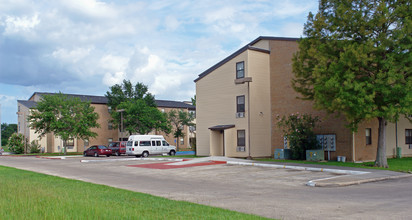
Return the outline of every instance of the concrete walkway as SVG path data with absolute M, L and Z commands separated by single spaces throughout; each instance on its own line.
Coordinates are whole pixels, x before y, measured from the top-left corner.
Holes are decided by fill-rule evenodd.
M 320 187 L 327 187 L 346 186 L 379 181 L 393 179 L 405 178 L 412 177 L 412 174 L 383 170 L 369 169 L 365 169 L 349 167 L 343 167 L 314 164 L 297 164 L 289 163 L 267 162 L 234 158 L 218 156 L 213 156 L 209 157 L 197 158 L 191 160 L 173 163 L 169 165 L 183 165 L 206 162 L 207 161 L 225 161 L 229 165 L 257 166 L 283 169 L 302 170 L 318 172 L 328 172 L 338 174 L 337 176 L 321 179 L 315 179 L 307 182 L 306 185 Z

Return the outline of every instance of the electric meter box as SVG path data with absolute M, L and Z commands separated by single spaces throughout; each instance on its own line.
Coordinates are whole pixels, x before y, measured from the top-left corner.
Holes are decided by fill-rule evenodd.
M 291 150 L 289 149 L 275 149 L 274 158 L 275 159 L 291 159 Z
M 324 160 L 324 150 L 322 149 L 320 150 L 306 150 L 306 160 L 309 161 L 320 161 Z

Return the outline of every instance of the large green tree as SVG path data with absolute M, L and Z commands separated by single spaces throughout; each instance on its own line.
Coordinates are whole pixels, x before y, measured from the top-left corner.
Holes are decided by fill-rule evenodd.
M 183 130 L 184 126 L 194 126 L 194 122 L 193 124 L 192 122 L 194 118 L 194 115 L 188 112 L 180 110 L 179 111 L 175 110 L 172 110 L 167 113 L 167 117 L 169 121 L 173 128 L 173 134 L 176 139 L 177 149 L 178 151 L 179 149 L 179 138 L 185 136 L 185 134 Z
M 166 133 L 170 133 L 170 126 L 166 118 L 166 115 L 158 110 L 155 101 L 154 96 L 148 92 L 148 87 L 141 83 L 137 83 L 134 85 L 128 80 L 124 80 L 122 84 L 117 84 L 111 87 L 109 91 L 105 95 L 108 99 L 108 105 L 112 110 L 111 115 L 113 119 L 113 123 L 116 127 L 120 127 L 123 121 L 124 130 L 128 131 L 131 134 L 135 133 L 146 134 L 153 130 L 158 130 Z
M 314 16 L 311 12 L 304 27 L 304 38 L 299 41 L 299 50 L 293 58 L 293 69 L 295 77 L 292 83 L 295 90 L 301 94 L 303 99 L 313 100 L 315 107 L 332 112 L 342 113 L 346 118 L 351 129 L 356 132 L 359 122 L 378 118 L 379 123 L 379 131 L 377 155 L 375 165 L 381 167 L 388 167 L 386 156 L 386 127 L 387 121 L 394 122 L 402 117 L 412 113 L 412 84 L 411 71 L 412 57 L 410 52 L 412 44 L 411 0 L 319 0 L 319 12 Z
M 17 124 L 12 124 L 2 123 L 1 126 L 1 146 L 6 146 L 8 142 L 9 137 L 14 133 L 17 132 Z
M 86 139 L 97 136 L 96 132 L 91 131 L 91 128 L 97 128 L 101 126 L 96 122 L 99 117 L 89 102 L 82 101 L 78 98 L 65 95 L 61 93 L 49 95 L 43 95 L 41 101 L 38 102 L 35 108 L 31 110 L 31 113 L 28 118 L 29 126 L 32 128 L 42 137 L 51 132 L 52 132 L 63 140 L 63 147 L 66 147 L 67 140 L 73 138 Z

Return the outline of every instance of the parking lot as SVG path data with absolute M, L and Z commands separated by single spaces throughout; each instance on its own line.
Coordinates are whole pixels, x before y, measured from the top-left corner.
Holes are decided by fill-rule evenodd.
M 116 187 L 134 191 L 146 193 L 171 199 L 188 201 L 247 213 L 251 213 L 272 218 L 289 219 L 362 219 L 368 218 L 379 219 L 406 219 L 412 196 L 410 188 L 410 180 L 404 179 L 346 187 L 328 188 L 309 187 L 305 185 L 309 180 L 336 177 L 336 174 L 325 172 L 318 172 L 251 166 L 229 165 L 221 163 L 204 162 L 204 165 L 178 166 L 171 168 L 172 164 L 182 162 L 169 161 L 137 160 L 131 157 L 69 157 L 65 159 L 52 159 L 29 157 L 0 157 L 0 165 L 9 166 L 32 171 Z M 168 166 L 170 167 L 166 169 L 158 168 Z

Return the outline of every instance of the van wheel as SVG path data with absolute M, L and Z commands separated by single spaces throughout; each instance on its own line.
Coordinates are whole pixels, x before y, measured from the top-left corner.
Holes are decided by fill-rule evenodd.
M 94 157 L 98 157 L 99 156 L 97 152 L 95 152 Z
M 109 153 L 108 155 L 105 156 L 110 157 Z
M 144 153 L 143 151 L 142 157 L 148 157 L 149 155 L 149 154 L 146 150 Z
M 176 152 L 173 150 L 172 149 L 169 153 L 170 156 L 175 156 Z

